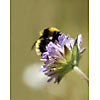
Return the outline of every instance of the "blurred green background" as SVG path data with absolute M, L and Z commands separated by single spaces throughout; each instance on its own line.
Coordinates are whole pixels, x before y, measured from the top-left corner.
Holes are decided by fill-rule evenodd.
M 79 65 L 81 70 L 88 76 L 89 76 L 89 58 L 88 60 L 89 54 L 89 7 L 89 1 L 87 0 L 11 0 L 11 100 L 89 100 L 88 95 L 89 89 L 87 85 L 81 77 L 75 72 L 70 72 L 64 77 L 59 85 L 51 83 L 46 83 L 46 78 L 40 76 L 38 70 L 42 64 L 40 62 L 40 57 L 36 55 L 35 51 L 33 50 L 32 52 L 31 48 L 34 42 L 38 39 L 39 35 L 39 31 L 45 28 L 53 26 L 59 29 L 66 34 L 70 34 L 75 39 L 76 35 L 81 33 L 83 37 L 83 43 L 82 47 L 87 47 L 87 49 L 84 53 L 80 61 Z

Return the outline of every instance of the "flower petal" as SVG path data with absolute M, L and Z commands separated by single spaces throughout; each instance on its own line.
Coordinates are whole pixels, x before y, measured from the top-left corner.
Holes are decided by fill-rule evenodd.
M 67 38 L 68 37 L 64 34 L 62 34 L 62 35 L 58 37 L 58 40 L 61 47 L 63 47 L 65 45 Z
M 75 39 L 71 38 L 70 35 L 66 35 L 69 37 L 66 41 L 66 44 L 65 44 L 68 49 L 71 50 L 72 50 L 73 46 L 75 42 Z
M 79 34 L 78 37 L 77 45 L 78 45 L 79 52 L 81 52 L 85 49 L 81 49 L 80 47 L 83 41 L 82 40 L 82 34 Z
M 43 59 L 46 59 L 48 57 L 49 53 L 48 52 L 44 52 L 42 56 Z
M 57 57 L 62 58 L 63 58 L 63 57 L 60 52 L 64 53 L 63 49 L 57 45 L 53 44 L 55 43 L 50 42 L 47 46 L 46 49 L 49 54 L 49 56 Z

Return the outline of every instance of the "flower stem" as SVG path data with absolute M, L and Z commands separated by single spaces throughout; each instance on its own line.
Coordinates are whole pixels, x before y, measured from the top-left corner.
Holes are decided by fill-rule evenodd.
M 73 70 L 74 68 L 74 72 L 75 71 L 85 80 L 89 87 L 89 80 L 87 76 L 76 66 L 74 66 Z

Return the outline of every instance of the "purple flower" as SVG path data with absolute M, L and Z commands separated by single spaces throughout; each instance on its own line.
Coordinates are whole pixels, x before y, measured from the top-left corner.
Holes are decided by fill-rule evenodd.
M 45 61 L 43 66 L 41 67 L 41 71 L 45 73 L 45 75 L 47 75 L 49 77 L 48 82 L 49 82 L 54 79 L 55 79 L 54 83 L 59 83 L 65 74 L 69 72 L 69 71 L 73 69 L 74 66 L 78 64 L 80 56 L 80 53 L 84 51 L 85 49 L 83 48 L 82 50 L 80 47 L 82 43 L 82 36 L 83 35 L 79 34 L 76 39 L 71 38 L 70 35 L 67 35 L 67 36 L 64 34 L 62 34 L 62 35 L 58 37 L 58 41 L 60 42 L 55 41 L 54 43 L 52 42 L 49 43 L 46 47 L 47 52 L 44 52 L 42 56 L 42 59 L 40 59 Z

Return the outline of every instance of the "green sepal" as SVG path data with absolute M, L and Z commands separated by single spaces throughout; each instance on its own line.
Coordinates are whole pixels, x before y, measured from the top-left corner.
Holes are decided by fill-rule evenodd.
M 77 43 L 78 45 L 77 41 L 78 43 L 78 39 L 76 39 L 72 50 L 72 58 L 73 66 L 78 66 L 79 61 L 80 57 L 79 50 L 78 51 L 78 47 Z
M 72 65 L 73 67 L 72 62 L 71 60 L 69 63 L 65 64 L 60 64 L 60 66 L 57 66 L 55 72 L 51 74 L 50 75 L 50 76 L 57 75 L 57 73 L 59 77 L 58 78 L 58 83 L 59 83 L 65 74 L 66 74 L 73 69 Z M 56 66 L 51 66 L 54 67 Z
M 64 76 L 66 74 L 72 70 L 72 63 L 70 61 L 66 66 L 65 64 L 61 70 L 59 70 L 60 72 L 58 80 L 58 85 Z

